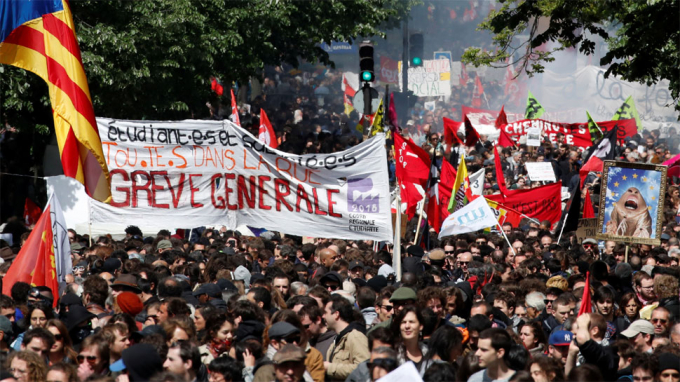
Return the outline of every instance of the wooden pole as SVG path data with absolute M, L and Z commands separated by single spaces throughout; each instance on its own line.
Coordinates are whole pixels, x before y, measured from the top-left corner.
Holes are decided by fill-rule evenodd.
M 397 210 L 395 221 L 394 237 L 393 258 L 393 265 L 396 275 L 396 281 L 401 281 L 402 274 L 401 259 L 401 209 L 400 188 L 397 182 L 396 200 Z

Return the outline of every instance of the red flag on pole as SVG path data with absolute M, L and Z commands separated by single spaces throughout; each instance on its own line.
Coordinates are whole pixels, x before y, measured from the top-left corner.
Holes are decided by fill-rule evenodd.
M 30 198 L 26 198 L 25 202 L 24 213 L 23 215 L 26 226 L 30 226 L 36 223 L 39 219 L 41 215 L 42 211 Z
M 469 77 L 466 70 L 465 64 L 461 63 L 461 70 L 459 78 L 459 85 L 465 88 L 469 80 Z
M 396 167 L 396 175 L 402 183 L 406 181 L 412 182 L 420 185 L 424 188 L 426 187 L 431 168 L 431 160 L 429 155 L 420 147 L 415 144 L 411 139 L 407 140 L 399 133 L 395 131 L 394 136 Z
M 471 123 L 466 114 L 464 118 L 465 130 L 465 145 L 468 147 L 474 147 L 480 139 L 478 132 L 474 128 Z
M 482 97 L 484 93 L 484 89 L 481 83 L 480 77 L 477 75 L 475 78 L 475 87 L 473 92 L 472 101 L 472 106 L 478 108 L 482 106 Z
M 586 189 L 586 195 L 584 199 L 583 216 L 584 220 L 586 218 L 595 218 L 595 215 L 590 195 L 590 191 Z
M 587 272 L 586 277 L 586 284 L 583 292 L 583 296 L 578 314 L 578 316 L 583 314 L 592 312 L 592 306 L 590 288 L 590 281 L 589 272 Z
M 2 293 L 6 295 L 11 295 L 11 288 L 17 282 L 26 282 L 33 286 L 46 286 L 50 288 L 54 297 L 54 308 L 58 301 L 59 293 L 55 260 L 54 246 L 50 205 L 48 205 L 39 219 L 16 258 L 11 265 L 3 280 L 3 288 Z
M 579 171 L 580 182 L 580 186 L 583 187 L 585 179 L 589 172 L 602 172 L 604 163 L 599 157 L 595 156 L 591 156 L 591 157 L 583 166 Z
M 495 127 L 500 130 L 501 126 L 508 125 L 507 116 L 504 110 L 504 106 L 502 106 L 502 107 L 495 122 Z
M 233 118 L 233 121 L 236 125 L 241 126 L 240 121 L 239 113 L 236 100 L 233 89 L 231 89 L 231 110 Z
M 260 110 L 260 123 L 258 135 L 259 139 L 270 147 L 275 149 L 278 147 L 278 143 L 276 135 L 265 111 L 262 107 Z
M 462 122 L 457 122 L 443 116 L 444 132 L 444 141 L 448 146 L 452 146 L 457 145 L 462 143 L 457 134 Z
M 423 195 L 418 190 L 413 182 L 405 181 L 400 183 L 401 191 L 401 196 L 402 202 L 406 203 L 407 207 L 405 212 L 409 219 L 411 219 L 415 216 L 417 208 L 417 204 L 423 199 Z
M 400 128 L 398 124 L 398 118 L 394 99 L 394 95 L 392 92 L 390 95 L 390 100 L 388 110 L 388 117 L 392 127 L 398 131 L 400 131 Z
M 497 149 L 497 146 L 494 146 L 494 160 L 497 182 L 501 194 L 507 193 L 507 188 L 502 169 L 500 158 L 500 154 Z

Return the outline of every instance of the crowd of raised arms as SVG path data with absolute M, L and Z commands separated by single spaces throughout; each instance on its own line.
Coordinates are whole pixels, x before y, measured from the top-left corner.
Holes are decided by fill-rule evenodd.
M 680 226 L 675 219 L 680 206 L 680 192 L 670 176 L 663 206 L 661 245 L 655 246 L 577 238 L 575 231 L 556 232 L 552 223 L 524 219 L 519 226 L 502 225 L 507 240 L 497 232 L 481 232 L 443 237 L 432 229 L 415 245 L 417 216 L 409 222 L 402 243 L 400 268 L 393 264 L 393 246 L 365 241 L 315 237 L 312 226 L 306 238 L 268 231 L 255 238 L 223 227 L 194 228 L 190 237 L 164 230 L 150 233 L 130 224 L 123 235 L 92 237 L 69 229 L 73 269 L 56 295 L 48 288 L 17 282 L 0 299 L 0 381 L 128 381 L 373 382 L 409 362 L 424 381 L 591 381 L 680 382 L 680 312 L 679 291 Z M 342 114 L 341 75 L 330 72 L 318 80 L 308 80 L 276 70 L 266 73 L 262 93 L 241 110 L 242 126 L 257 130 L 259 107 L 267 108 L 280 140 L 279 149 L 297 154 L 333 152 L 357 144 L 363 136 L 355 130 L 356 114 Z M 410 111 L 402 133 L 433 154 L 436 162 L 466 160 L 470 173 L 487 167 L 484 194 L 497 192 L 492 143 L 485 138 L 454 156 L 442 143 L 442 116 L 460 120 L 459 106 L 470 102 L 472 88 L 456 86 L 449 101 L 437 101 L 435 111 L 426 111 L 420 103 Z M 552 162 L 557 180 L 576 193 L 583 153 L 558 138 L 531 150 L 524 145 L 498 151 L 506 183 L 513 190 L 538 186 L 527 178 L 526 162 Z M 644 130 L 616 149 L 619 161 L 661 163 L 679 151 L 680 138 L 672 128 L 666 132 Z M 0 276 L 5 276 L 20 247 L 3 248 Z M 599 176 L 590 175 L 583 188 L 595 197 L 600 194 Z M 586 286 L 591 292 L 592 311 L 578 315 Z M 29 233 L 16 229 L 17 221 L 8 223 L 16 243 L 22 244 Z M 502 99 L 491 96 L 484 107 L 499 110 Z M 393 155 L 388 151 L 391 181 L 395 181 Z M 488 93 L 500 92 L 498 84 L 484 83 Z M 226 117 L 219 107 L 214 107 L 215 118 Z

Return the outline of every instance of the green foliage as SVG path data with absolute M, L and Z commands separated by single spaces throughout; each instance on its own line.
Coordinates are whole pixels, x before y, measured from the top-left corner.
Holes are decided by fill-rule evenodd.
M 210 76 L 219 77 L 226 87 L 234 81 L 244 81 L 260 72 L 265 65 L 291 64 L 297 67 L 300 59 L 332 65 L 327 53 L 318 47 L 320 42 L 347 41 L 362 36 L 381 35 L 378 28 L 394 25 L 417 1 L 391 0 L 311 1 L 271 0 L 232 1 L 216 0 L 84 0 L 71 2 L 78 37 L 96 115 L 116 118 L 163 119 L 199 118 L 209 114 L 204 102 L 210 99 Z M 34 127 L 45 120 L 36 121 L 33 114 L 49 113 L 49 101 L 46 88 L 36 76 L 21 70 L 5 66 L 0 87 L 6 118 L 17 127 Z
M 545 62 L 554 61 L 554 53 L 569 47 L 577 47 L 580 53 L 593 54 L 596 43 L 591 36 L 599 36 L 607 41 L 609 51 L 601 60 L 600 65 L 610 65 L 605 75 L 617 75 L 629 81 L 653 84 L 661 80 L 669 80 L 671 94 L 674 100 L 676 110 L 680 110 L 680 76 L 678 70 L 680 66 L 680 56 L 678 44 L 680 37 L 680 2 L 676 0 L 501 0 L 502 8 L 491 13 L 478 29 L 491 31 L 498 52 L 485 52 L 475 48 L 467 49 L 462 61 L 476 65 L 486 65 L 504 67 L 508 58 L 518 58 L 519 69 L 530 75 L 543 72 Z M 556 43 L 552 50 L 545 52 L 535 49 L 548 41 Z M 548 25 L 544 31 L 538 32 L 539 21 L 544 22 Z M 517 38 L 528 35 L 528 39 Z

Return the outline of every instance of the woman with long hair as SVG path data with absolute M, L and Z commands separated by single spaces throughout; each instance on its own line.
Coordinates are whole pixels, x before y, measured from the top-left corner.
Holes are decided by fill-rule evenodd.
M 51 306 L 49 306 L 42 304 L 36 304 L 31 306 L 28 313 L 23 320 L 23 327 L 27 327 L 26 331 L 36 328 L 44 328 L 48 320 L 54 319 L 54 314 Z M 17 351 L 21 350 L 21 345 L 25 332 L 19 334 L 15 341 L 11 345 L 12 348 Z
M 531 322 L 522 326 L 519 335 L 523 345 L 530 353 L 533 358 L 544 355 L 547 349 L 547 339 L 541 325 L 541 322 Z
M 205 338 L 205 329 L 207 321 L 212 316 L 218 314 L 217 309 L 213 305 L 207 304 L 198 307 L 195 311 L 193 320 L 198 340 L 201 341 Z
M 56 319 L 52 319 L 46 322 L 46 329 L 54 335 L 55 339 L 55 343 L 50 350 L 49 357 L 49 365 L 54 365 L 61 362 L 66 363 L 74 363 L 78 355 L 72 346 L 72 341 L 69 335 L 68 330 L 64 323 L 60 320 Z
M 391 329 L 392 333 L 398 334 L 396 345 L 396 349 L 398 353 L 398 360 L 400 365 L 410 361 L 414 363 L 419 370 L 428 348 L 420 341 L 423 328 L 424 319 L 420 311 L 414 305 L 407 305 L 392 319 Z
M 202 345 L 199 348 L 202 363 L 209 364 L 213 359 L 217 358 L 224 353 L 228 353 L 232 345 L 234 326 L 234 318 L 230 315 L 221 313 L 211 317 L 206 323 L 205 330 L 205 338 Z
M 620 333 L 628 328 L 629 325 L 634 321 L 639 318 L 639 311 L 643 307 L 635 292 L 627 292 L 619 299 L 619 307 L 615 321 L 615 325 L 617 329 L 617 333 Z

